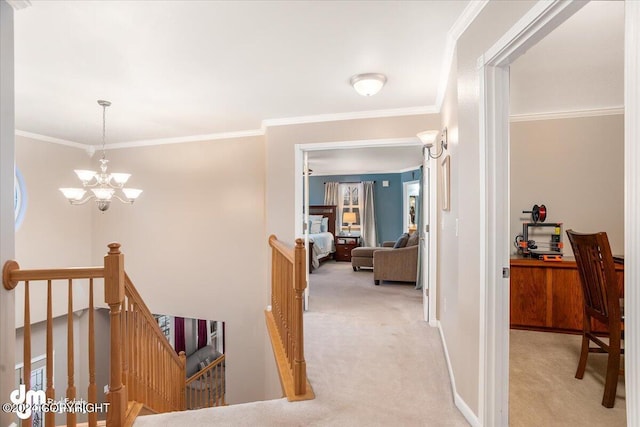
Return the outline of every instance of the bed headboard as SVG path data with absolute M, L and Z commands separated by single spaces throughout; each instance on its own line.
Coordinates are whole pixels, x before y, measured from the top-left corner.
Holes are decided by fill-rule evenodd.
M 309 208 L 309 215 L 322 215 L 329 218 L 328 225 L 328 231 L 335 236 L 336 234 L 336 223 L 337 207 L 334 205 L 310 205 Z

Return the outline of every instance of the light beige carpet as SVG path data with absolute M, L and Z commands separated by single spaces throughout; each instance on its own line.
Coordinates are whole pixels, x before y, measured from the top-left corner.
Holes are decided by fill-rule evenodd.
M 316 394 L 316 399 L 312 401 L 290 403 L 283 399 L 193 411 L 141 417 L 135 423 L 135 427 L 158 426 L 382 426 L 463 426 L 468 425 L 454 405 L 442 347 L 438 330 L 430 327 L 422 319 L 422 301 L 421 292 L 406 284 L 386 284 L 374 287 L 371 271 L 353 272 L 349 263 L 326 262 L 311 275 L 310 310 L 305 313 L 305 347 L 308 376 Z
M 608 409 L 601 405 L 602 396 L 604 389 L 604 375 L 606 371 L 606 355 L 590 354 L 584 378 L 580 380 L 574 378 L 580 352 L 581 336 L 574 335 L 527 331 L 511 330 L 510 338 L 510 425 L 515 427 L 534 426 L 605 426 L 609 427 L 626 426 L 624 376 L 620 376 L 614 408 Z

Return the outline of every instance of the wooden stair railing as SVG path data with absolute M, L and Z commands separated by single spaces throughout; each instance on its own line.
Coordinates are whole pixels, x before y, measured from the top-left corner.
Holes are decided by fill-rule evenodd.
M 280 241 L 272 234 L 269 238 L 269 244 L 272 248 L 271 299 L 271 309 L 265 311 L 266 321 L 277 365 L 283 393 L 289 401 L 312 400 L 315 396 L 306 376 L 306 363 L 304 357 L 303 304 L 303 294 L 306 287 L 306 257 L 303 239 L 297 239 L 295 248 L 291 248 Z
M 184 352 L 177 354 L 166 338 L 152 314 L 140 296 L 127 274 L 124 275 L 124 292 L 126 297 L 123 305 L 125 312 L 122 327 L 122 378 L 128 390 L 129 400 L 141 403 L 156 413 L 185 410 L 186 357 Z
M 24 282 L 24 341 L 23 352 L 25 389 L 30 391 L 31 363 L 31 344 L 30 287 L 33 282 L 47 282 L 46 346 L 46 399 L 56 401 L 61 399 L 61 395 L 56 396 L 53 378 L 53 319 L 52 298 L 54 285 L 57 291 L 60 280 L 67 282 L 67 325 L 68 383 L 64 397 L 73 400 L 78 396 L 74 377 L 73 294 L 74 280 L 88 280 L 89 292 L 88 370 L 87 401 L 92 404 L 97 404 L 96 368 L 95 364 L 94 279 L 104 279 L 105 302 L 110 308 L 110 374 L 106 425 L 110 427 L 131 426 L 138 412 L 165 412 L 185 409 L 185 354 L 177 355 L 162 333 L 153 317 L 124 271 L 124 258 L 118 243 L 111 243 L 102 267 L 51 269 L 21 269 L 16 261 L 7 261 L 3 268 L 3 284 L 6 290 L 14 290 L 19 282 Z M 77 425 L 76 413 L 66 412 L 66 425 L 72 427 Z M 45 426 L 55 426 L 55 412 L 45 412 Z M 97 413 L 88 413 L 87 424 L 91 427 L 98 426 Z M 33 421 L 30 417 L 22 421 L 22 426 L 31 426 Z
M 186 409 L 197 409 L 218 406 L 225 406 L 225 356 L 222 355 L 207 366 L 186 380 Z

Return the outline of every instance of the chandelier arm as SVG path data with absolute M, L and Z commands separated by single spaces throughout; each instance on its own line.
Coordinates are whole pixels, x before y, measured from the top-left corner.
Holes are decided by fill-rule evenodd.
M 123 203 L 129 204 L 133 204 L 134 200 L 124 199 L 119 196 L 116 194 L 115 194 L 111 197 L 118 200 Z
M 91 200 L 95 199 L 95 195 L 91 195 L 82 200 L 69 200 L 70 204 L 75 205 L 82 205 L 86 203 Z

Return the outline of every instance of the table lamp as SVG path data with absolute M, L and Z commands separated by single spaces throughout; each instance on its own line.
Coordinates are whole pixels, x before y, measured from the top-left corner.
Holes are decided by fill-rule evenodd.
M 346 224 L 348 224 L 348 234 L 350 237 L 351 233 L 351 226 L 352 224 L 357 222 L 356 212 L 344 212 L 343 215 L 342 222 Z

